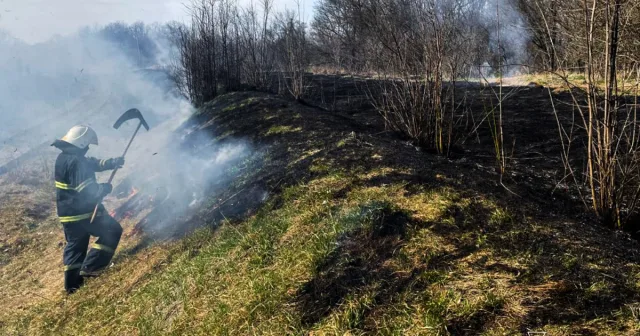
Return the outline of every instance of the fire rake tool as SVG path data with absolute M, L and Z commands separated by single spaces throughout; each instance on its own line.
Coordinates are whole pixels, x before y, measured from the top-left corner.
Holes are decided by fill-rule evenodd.
M 138 132 L 143 125 L 148 132 L 149 126 L 145 120 L 141 113 L 138 109 L 132 108 L 124 113 L 115 123 L 113 127 L 116 129 L 119 129 L 123 123 L 129 120 L 138 119 L 139 123 L 129 142 L 126 147 L 122 156 L 123 157 L 125 156 Z M 96 216 L 99 205 L 102 200 L 100 200 L 97 204 L 92 215 L 90 223 L 91 222 L 92 224 Z M 112 172 L 108 181 L 111 184 L 119 168 L 115 168 Z

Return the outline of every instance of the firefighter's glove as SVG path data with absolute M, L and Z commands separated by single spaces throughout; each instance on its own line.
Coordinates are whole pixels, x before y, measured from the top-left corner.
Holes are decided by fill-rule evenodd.
M 113 188 L 112 184 L 108 183 L 105 183 L 101 184 L 102 189 L 102 193 L 103 197 L 111 193 L 113 189 Z
M 114 166 L 115 164 L 116 168 L 122 168 L 124 166 L 125 162 L 125 161 L 124 157 L 113 158 Z

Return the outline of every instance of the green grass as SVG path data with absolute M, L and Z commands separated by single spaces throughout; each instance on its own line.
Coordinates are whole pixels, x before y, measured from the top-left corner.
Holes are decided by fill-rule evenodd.
M 126 263 L 113 270 L 109 276 L 94 281 L 63 303 L 45 303 L 12 321 L 4 331 L 9 334 L 134 334 L 149 335 L 167 332 L 171 334 L 299 334 L 315 330 L 332 334 L 376 328 L 370 314 L 381 315 L 381 329 L 396 334 L 415 328 L 415 322 L 439 331 L 449 319 L 463 319 L 486 306 L 496 307 L 495 298 L 478 301 L 463 300 L 459 293 L 435 288 L 416 295 L 409 287 L 392 294 L 397 299 L 405 296 L 411 303 L 408 307 L 403 299 L 387 307 L 382 304 L 381 291 L 389 290 L 388 280 L 381 275 L 390 272 L 408 272 L 442 252 L 436 236 L 432 236 L 421 220 L 438 218 L 455 195 L 446 190 L 415 196 L 405 196 L 402 185 L 391 185 L 381 188 L 356 188 L 343 198 L 336 199 L 332 193 L 339 187 L 353 182 L 354 176 L 347 177 L 337 172 L 326 177 L 285 189 L 281 208 L 267 203 L 255 216 L 239 224 L 225 223 L 218 230 L 202 229 L 183 241 L 148 249 L 162 255 L 159 260 L 153 257 L 157 272 L 142 276 L 128 292 L 117 282 L 127 276 L 136 263 Z M 349 281 L 350 271 L 364 272 L 366 285 L 338 292 L 335 297 L 314 297 L 322 303 L 314 309 L 313 293 L 305 290 L 316 279 L 323 286 L 341 286 L 340 281 Z M 390 239 L 399 247 L 398 255 L 389 255 L 373 246 L 347 246 L 352 241 L 374 240 L 384 246 Z M 445 271 L 429 270 L 418 281 L 439 287 L 448 276 Z M 328 259 L 337 261 L 336 268 L 323 269 Z M 300 319 L 316 309 L 324 313 Z M 390 216 L 401 216 L 403 220 L 388 222 Z M 340 267 L 351 262 L 357 266 Z

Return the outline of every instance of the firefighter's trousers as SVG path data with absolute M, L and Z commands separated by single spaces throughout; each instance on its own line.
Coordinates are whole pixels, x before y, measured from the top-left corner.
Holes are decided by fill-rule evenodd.
M 65 269 L 65 288 L 69 294 L 78 289 L 83 283 L 83 276 L 93 275 L 102 270 L 108 266 L 119 243 L 122 233 L 122 228 L 118 222 L 107 214 L 96 217 L 93 223 L 90 223 L 90 219 L 68 223 L 64 223 L 64 229 L 66 244 L 63 255 L 63 261 Z M 90 236 L 98 237 L 94 244 L 91 245 L 91 249 L 87 252 L 89 246 Z

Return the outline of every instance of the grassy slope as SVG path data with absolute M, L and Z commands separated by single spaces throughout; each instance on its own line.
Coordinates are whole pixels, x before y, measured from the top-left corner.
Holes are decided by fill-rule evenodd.
M 51 167 L 44 164 L 35 164 L 29 169 L 22 169 L 0 177 L 0 301 L 4 307 L 11 307 L 11 309 L 0 309 L 0 321 L 3 321 L 10 312 L 20 311 L 41 301 L 43 297 L 54 295 L 62 284 L 56 265 L 59 261 L 64 238 L 54 214 L 54 196 L 55 190 L 50 183 L 43 183 L 44 176 L 51 173 Z M 51 276 L 55 274 L 56 280 L 47 281 Z
M 519 335 L 528 330 L 548 331 L 550 335 L 632 335 L 640 330 L 632 308 L 640 296 L 637 245 L 592 226 L 548 214 L 494 186 L 495 176 L 468 163 L 457 163 L 418 152 L 412 147 L 348 120 L 261 94 L 244 93 L 223 96 L 206 107 L 196 118 L 201 124 L 201 131 L 216 134 L 220 143 L 232 137 L 251 138 L 260 149 L 258 159 L 227 192 L 259 186 L 272 196 L 247 218 L 228 218 L 219 225 L 208 226 L 179 241 L 152 244 L 143 250 L 135 248 L 138 237 L 129 237 L 117 257 L 116 266 L 68 299 L 57 292 L 21 310 L 0 314 L 0 334 L 93 334 L 98 335 L 211 334 L 330 334 Z M 205 208 L 201 217 L 204 224 L 218 215 Z M 10 260 L 1 272 L 16 270 Z

